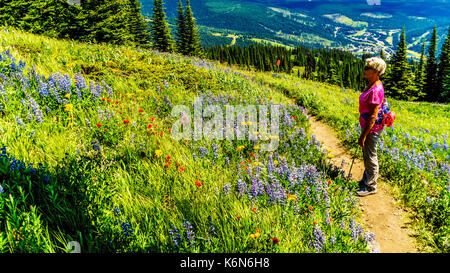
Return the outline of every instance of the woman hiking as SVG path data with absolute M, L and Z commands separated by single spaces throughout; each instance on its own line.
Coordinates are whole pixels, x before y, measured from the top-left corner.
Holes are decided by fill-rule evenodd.
M 364 68 L 364 76 L 368 81 L 368 87 L 361 93 L 359 100 L 359 112 L 360 114 L 359 121 L 361 128 L 361 134 L 358 141 L 358 145 L 362 146 L 364 164 L 365 170 L 362 178 L 359 182 L 359 189 L 356 193 L 360 196 L 365 196 L 376 193 L 377 189 L 377 180 L 379 168 L 377 154 L 377 148 L 376 146 L 380 135 L 383 129 L 383 125 L 376 121 L 380 111 L 381 106 L 384 101 L 384 88 L 380 78 L 384 73 L 386 69 L 386 64 L 383 59 L 376 57 L 372 58 L 366 59 L 366 65 Z

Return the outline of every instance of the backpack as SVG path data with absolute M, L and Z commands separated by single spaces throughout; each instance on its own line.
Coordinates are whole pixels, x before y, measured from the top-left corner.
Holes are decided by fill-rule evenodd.
M 383 103 L 377 117 L 375 124 L 381 124 L 384 126 L 390 127 L 393 125 L 395 118 L 395 113 L 391 112 L 389 108 L 389 104 L 387 102 L 386 98 L 384 98 Z M 366 121 L 369 117 L 369 114 L 363 114 L 361 115 Z
M 395 118 L 395 113 L 390 111 L 389 106 L 389 105 L 387 102 L 386 98 L 384 98 L 383 103 L 381 107 L 381 110 L 378 115 L 376 124 L 381 124 L 384 126 L 390 127 L 393 125 Z

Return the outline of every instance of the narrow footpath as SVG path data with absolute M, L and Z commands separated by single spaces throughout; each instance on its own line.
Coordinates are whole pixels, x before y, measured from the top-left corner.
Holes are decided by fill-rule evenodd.
M 389 192 L 389 186 L 383 181 L 383 177 L 378 176 L 378 190 L 376 194 L 363 197 L 359 197 L 362 211 L 362 218 L 366 227 L 371 231 L 375 233 L 375 244 L 370 247 L 382 253 L 418 253 L 416 241 L 413 237 L 414 233 L 408 226 L 408 220 L 405 215 L 407 211 L 401 208 Z M 317 140 L 321 141 L 323 146 L 331 151 L 334 157 L 330 159 L 334 166 L 340 167 L 343 159 L 345 159 L 344 170 L 347 176 L 352 162 L 352 157 L 349 152 L 345 149 L 338 138 L 335 130 L 331 127 L 313 116 L 309 116 L 311 127 L 311 133 L 314 134 Z M 364 170 L 364 162 L 357 157 L 354 161 L 351 172 L 352 178 L 358 181 L 362 178 Z

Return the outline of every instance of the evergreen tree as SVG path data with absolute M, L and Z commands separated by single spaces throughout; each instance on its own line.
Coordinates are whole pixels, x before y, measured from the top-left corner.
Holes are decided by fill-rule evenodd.
M 85 0 L 81 2 L 83 10 L 83 14 L 80 19 L 84 22 L 84 31 L 83 40 L 97 42 L 101 42 L 117 44 L 126 44 L 133 41 L 133 35 L 130 34 L 127 22 L 128 10 L 126 0 Z
M 185 34 L 186 32 L 185 27 L 185 23 L 184 12 L 181 0 L 178 1 L 177 17 L 176 21 L 177 25 L 176 46 L 177 52 L 181 53 L 182 54 L 186 54 L 186 41 Z
M 444 80 L 447 75 L 448 77 L 448 71 L 450 67 L 450 26 L 449 28 L 447 37 L 442 47 L 438 69 L 438 79 L 439 95 L 439 99 L 445 101 L 446 97 L 444 96 L 448 96 L 449 92 L 448 93 L 449 90 L 445 88 L 444 84 Z
M 187 0 L 186 5 L 185 16 L 184 14 L 185 29 L 186 49 L 185 54 L 188 55 L 201 57 L 204 55 L 203 50 L 201 46 L 198 34 L 198 31 L 190 4 L 190 0 Z
M 390 74 L 386 81 L 386 85 L 388 92 L 385 92 L 394 98 L 401 99 L 414 100 L 418 98 L 417 95 L 417 90 L 412 83 L 412 73 L 407 58 L 407 47 L 405 33 L 405 29 L 403 28 L 398 45 L 397 51 L 392 59 L 391 68 Z
M 24 23 L 22 18 L 28 13 L 30 2 L 25 0 L 0 0 L 0 24 L 13 27 L 22 28 Z
M 447 103 L 450 102 L 450 66 L 448 66 L 446 72 L 445 74 L 444 72 L 443 83 L 443 91 L 441 94 L 442 102 L 443 102 Z
M 418 97 L 422 99 L 425 94 L 423 91 L 423 89 L 425 82 L 425 41 L 422 46 L 422 50 L 420 59 L 419 64 L 416 70 L 414 83 L 418 91 Z
M 170 31 L 164 10 L 163 4 L 164 4 L 162 0 L 154 0 L 153 12 L 152 21 L 152 28 L 151 26 L 152 34 L 153 47 L 159 51 L 164 52 L 173 52 L 174 48 L 173 42 L 171 39 Z
M 136 44 L 147 48 L 150 44 L 150 36 L 149 27 L 142 13 L 142 8 L 141 4 L 139 0 L 128 0 L 128 12 L 127 19 L 129 31 L 132 36 L 133 36 L 133 40 Z
M 383 48 L 381 48 L 380 53 L 380 58 L 384 60 L 385 62 L 386 60 L 386 58 Z
M 432 36 L 428 50 L 428 54 L 426 66 L 426 76 L 424 90 L 426 94 L 426 100 L 431 101 L 436 101 L 439 95 L 439 89 L 437 75 L 437 63 L 436 59 L 437 43 L 437 30 L 435 25 Z

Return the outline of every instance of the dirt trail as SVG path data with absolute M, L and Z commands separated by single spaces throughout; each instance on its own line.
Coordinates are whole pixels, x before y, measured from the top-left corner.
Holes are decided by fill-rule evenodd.
M 370 247 L 377 248 L 380 252 L 387 253 L 413 253 L 418 251 L 415 239 L 411 237 L 414 233 L 408 227 L 408 221 L 405 216 L 406 210 L 399 207 L 393 197 L 389 194 L 388 185 L 383 181 L 383 177 L 378 176 L 378 190 L 376 194 L 364 197 L 360 197 L 360 203 L 362 207 L 362 217 L 367 228 L 376 235 L 375 239 L 376 243 Z M 352 159 L 348 151 L 342 146 L 341 141 L 337 138 L 337 134 L 335 130 L 323 122 L 318 120 L 314 117 L 310 115 L 311 133 L 315 135 L 316 139 L 322 142 L 324 147 L 330 150 L 334 156 L 330 163 L 340 168 L 343 157 L 345 160 L 344 171 L 348 176 Z M 363 161 L 357 158 L 354 162 L 351 172 L 352 178 L 358 181 L 363 177 L 364 166 Z

